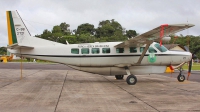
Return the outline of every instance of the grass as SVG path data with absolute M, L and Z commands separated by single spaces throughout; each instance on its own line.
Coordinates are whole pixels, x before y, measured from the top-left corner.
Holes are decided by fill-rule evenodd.
M 192 70 L 200 70 L 200 63 L 193 63 Z M 188 65 L 186 64 L 184 64 L 183 67 L 184 70 L 188 70 Z

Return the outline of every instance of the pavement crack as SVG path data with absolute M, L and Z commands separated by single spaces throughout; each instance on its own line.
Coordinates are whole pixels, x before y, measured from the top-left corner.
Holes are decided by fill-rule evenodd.
M 43 70 L 39 70 L 29 75 L 26 75 L 28 76 L 21 78 L 23 79 L 19 79 L 10 83 L 7 84 L 1 87 L 0 88 L 1 89 L 7 86 L 19 81 L 24 79 L 25 78 L 26 78 L 39 72 Z
M 64 82 L 63 83 L 62 88 L 60 92 L 58 100 L 56 104 L 56 106 L 54 112 L 56 112 L 58 104 L 60 100 L 61 95 L 64 87 L 64 85 L 66 81 L 67 75 L 69 71 L 70 70 L 68 70 L 65 76 Z
M 102 77 L 104 78 L 108 81 L 110 82 L 121 89 L 129 94 L 139 100 L 152 108 L 158 112 L 160 112 L 158 109 L 146 102 L 139 98 L 135 95 L 125 89 L 118 85 L 117 85 L 113 82 L 103 76 Z M 128 85 L 127 84 L 127 86 L 128 86 Z

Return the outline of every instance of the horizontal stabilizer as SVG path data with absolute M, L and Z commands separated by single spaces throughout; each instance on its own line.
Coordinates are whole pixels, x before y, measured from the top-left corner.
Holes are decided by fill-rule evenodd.
M 33 49 L 35 47 L 29 46 L 24 46 L 16 44 L 11 44 L 13 45 L 10 45 L 6 48 L 13 49 Z

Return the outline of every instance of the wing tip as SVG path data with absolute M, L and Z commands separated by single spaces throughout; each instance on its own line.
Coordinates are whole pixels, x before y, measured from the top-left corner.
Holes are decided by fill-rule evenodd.
M 185 23 L 181 24 L 171 24 L 168 26 L 185 26 L 192 27 L 196 25 L 188 23 Z

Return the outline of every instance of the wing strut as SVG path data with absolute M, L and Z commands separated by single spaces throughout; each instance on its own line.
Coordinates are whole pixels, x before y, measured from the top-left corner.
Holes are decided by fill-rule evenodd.
M 147 51 L 149 47 L 153 42 L 151 41 L 147 43 L 145 48 L 137 63 L 137 64 L 141 64 L 141 62 L 143 59 L 143 58 Z

